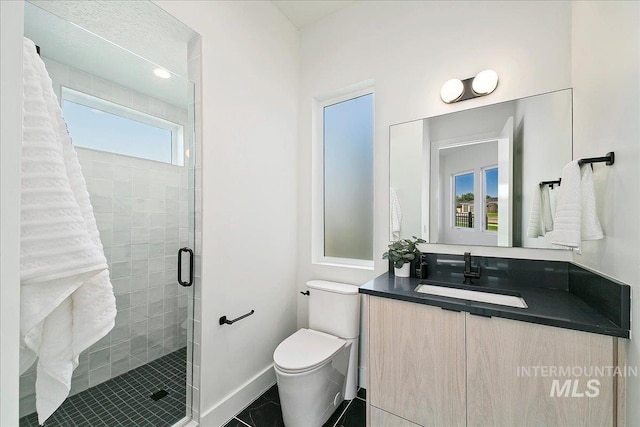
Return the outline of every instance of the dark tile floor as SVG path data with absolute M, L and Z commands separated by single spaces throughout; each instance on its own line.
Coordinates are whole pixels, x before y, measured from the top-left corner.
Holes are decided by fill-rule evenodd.
M 186 347 L 142 366 L 68 398 L 45 423 L 45 427 L 63 426 L 67 427 L 82 426 L 92 427 L 101 426 L 117 426 L 154 427 L 171 426 L 184 417 L 186 409 Z M 20 427 L 38 427 L 37 413 L 33 413 L 20 419 Z M 150 396 L 162 389 L 169 393 L 155 402 Z
M 225 427 L 284 427 L 278 394 L 277 385 L 274 385 L 224 426 Z M 362 388 L 358 390 L 358 396 L 350 401 L 344 401 L 336 410 L 323 427 L 364 427 L 366 413 L 365 408 L 366 390 Z

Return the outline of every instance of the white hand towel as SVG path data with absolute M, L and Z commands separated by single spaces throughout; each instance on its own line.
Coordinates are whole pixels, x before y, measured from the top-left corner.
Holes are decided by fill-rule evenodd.
M 542 216 L 543 228 L 544 232 L 551 232 L 554 228 L 554 224 L 552 212 L 550 194 L 550 190 L 548 185 L 544 185 L 541 192 L 541 212 Z
M 529 223 L 527 231 L 527 236 L 532 238 L 543 237 L 549 231 L 553 230 L 553 219 L 551 211 L 551 206 L 549 188 L 547 185 L 538 185 L 534 191 L 534 195 L 533 200 Z
M 594 183 L 590 164 L 579 167 L 579 161 L 575 160 L 564 166 L 562 174 L 562 179 L 556 212 L 554 231 L 552 242 L 554 244 L 575 248 L 580 247 L 580 242 L 584 240 L 597 240 L 604 237 L 597 215 Z
M 559 190 L 552 241 L 553 244 L 571 247 L 579 247 L 581 239 L 581 221 L 582 217 L 581 196 L 581 182 L 580 167 L 577 159 L 564 166 L 561 177 L 561 185 Z
M 402 212 L 398 197 L 396 192 L 394 188 L 390 188 L 390 196 L 391 218 L 391 222 L 392 240 L 397 240 L 400 238 L 400 234 L 402 221 Z
M 104 255 L 84 179 L 45 66 L 37 54 L 33 42 L 24 38 L 24 109 L 22 154 L 21 261 L 21 372 L 25 371 L 37 358 L 36 407 L 41 425 L 68 396 L 73 369 L 77 366 L 78 354 L 103 337 L 113 328 L 116 311 L 115 302 Z
M 595 189 L 592 168 L 588 164 L 581 167 L 581 206 L 582 210 L 581 231 L 581 240 L 598 240 L 604 237 L 602 229 L 596 211 L 596 204 Z
M 537 186 L 533 192 L 533 196 L 532 205 L 527 232 L 528 237 L 536 238 L 545 235 L 545 229 L 543 225 L 543 217 L 541 213 L 542 197 L 542 190 L 541 186 Z

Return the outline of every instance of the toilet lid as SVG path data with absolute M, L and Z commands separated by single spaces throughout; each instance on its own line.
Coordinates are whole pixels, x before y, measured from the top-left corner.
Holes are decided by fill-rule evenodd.
M 346 341 L 331 335 L 316 331 L 302 328 L 279 344 L 274 353 L 274 363 L 280 368 L 288 372 L 296 371 L 296 372 L 309 370 L 321 365 L 332 357 L 345 346 Z

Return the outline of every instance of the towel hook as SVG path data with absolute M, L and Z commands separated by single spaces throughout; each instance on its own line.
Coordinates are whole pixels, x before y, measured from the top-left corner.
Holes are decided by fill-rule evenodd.
M 553 189 L 555 185 L 560 186 L 561 184 L 561 178 L 558 178 L 560 179 L 549 181 L 541 181 L 539 184 L 540 188 L 541 187 L 545 185 L 549 185 L 550 188 Z
M 614 164 L 615 158 L 614 152 L 609 152 L 603 157 L 597 157 L 580 159 L 577 163 L 581 166 L 585 164 L 592 164 L 594 163 L 605 162 L 606 166 L 610 166 Z

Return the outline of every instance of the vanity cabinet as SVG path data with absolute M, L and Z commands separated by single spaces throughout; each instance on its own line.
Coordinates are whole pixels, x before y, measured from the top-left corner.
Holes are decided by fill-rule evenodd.
M 464 426 L 466 409 L 465 394 L 465 322 L 464 313 L 443 310 L 439 308 L 383 298 L 369 297 L 369 365 L 368 398 L 372 406 L 421 426 Z M 386 422 L 380 422 L 382 415 L 371 416 L 371 426 L 387 426 Z
M 610 426 L 623 423 L 616 419 L 616 392 L 621 389 L 617 378 L 608 374 L 600 375 L 592 369 L 617 366 L 617 338 L 608 336 L 493 317 L 489 318 L 462 312 L 449 311 L 433 306 L 369 296 L 369 361 L 367 425 L 372 427 L 409 426 Z M 568 376 L 560 376 L 560 368 L 571 370 Z
M 615 338 L 607 336 L 493 317 L 487 319 L 466 313 L 467 394 L 467 426 L 474 426 L 610 426 L 614 425 L 614 377 L 610 375 L 598 375 L 594 368 L 611 367 L 615 365 Z M 568 375 L 559 373 L 560 368 L 570 371 Z

